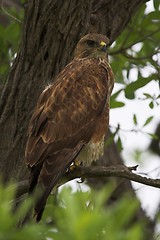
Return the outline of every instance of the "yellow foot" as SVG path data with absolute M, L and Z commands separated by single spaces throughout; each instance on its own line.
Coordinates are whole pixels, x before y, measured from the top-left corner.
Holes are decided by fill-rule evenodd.
M 75 159 L 73 163 L 74 164 L 70 166 L 69 169 L 70 172 L 73 172 L 76 168 L 77 167 L 81 166 L 82 163 L 79 161 L 77 160 L 79 159 Z

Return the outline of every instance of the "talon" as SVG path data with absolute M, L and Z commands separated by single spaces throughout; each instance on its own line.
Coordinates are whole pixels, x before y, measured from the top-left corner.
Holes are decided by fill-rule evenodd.
M 73 161 L 75 162 L 73 163 L 75 167 L 81 166 L 82 165 L 82 161 L 81 163 L 77 158 Z
M 69 167 L 69 172 L 73 172 L 76 168 L 77 167 L 81 166 L 83 164 L 79 161 L 77 160 L 79 159 L 75 159 L 73 163 L 74 164 Z
M 68 171 L 71 173 L 75 170 L 76 166 L 74 165 L 72 165 L 70 166 Z

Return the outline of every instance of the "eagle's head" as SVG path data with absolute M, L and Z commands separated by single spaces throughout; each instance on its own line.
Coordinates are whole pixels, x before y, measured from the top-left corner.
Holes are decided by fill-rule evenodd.
M 107 49 L 109 45 L 109 39 L 105 36 L 101 34 L 97 34 L 91 33 L 93 34 L 88 34 L 86 35 L 82 38 L 80 40 L 77 44 L 76 48 L 75 49 L 75 54 L 74 54 L 76 58 L 83 58 L 87 57 L 96 58 L 106 58 L 107 56 Z

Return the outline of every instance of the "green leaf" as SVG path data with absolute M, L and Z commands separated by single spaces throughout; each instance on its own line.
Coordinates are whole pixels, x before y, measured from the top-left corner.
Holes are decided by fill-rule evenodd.
M 154 105 L 152 101 L 149 103 L 149 106 L 152 110 L 154 107 Z
M 118 96 L 124 89 L 121 89 L 119 90 L 113 94 L 112 93 L 111 99 L 116 99 Z
M 119 108 L 125 106 L 125 103 L 124 102 L 116 101 L 111 101 L 110 104 L 110 108 Z
M 156 79 L 157 79 L 157 74 L 152 74 L 152 75 L 146 78 L 144 78 L 141 76 L 139 76 L 138 80 L 134 82 L 133 82 L 126 86 L 125 90 L 125 94 L 126 98 L 131 99 L 133 99 L 135 95 L 134 92 L 140 88 L 141 88 L 148 84 L 151 80 Z
M 160 1 L 158 0 L 154 0 L 153 2 L 155 10 L 158 11 L 159 11 L 160 5 Z
M 118 95 L 125 89 L 121 89 L 119 90 L 112 95 L 110 101 L 110 108 L 117 108 L 122 107 L 126 104 L 123 102 L 114 100 L 118 97 Z
M 147 119 L 144 124 L 143 127 L 144 127 L 150 123 L 153 119 L 153 116 L 151 116 L 148 118 Z
M 160 98 L 160 95 L 159 95 L 155 98 L 158 99 Z
M 118 137 L 117 144 L 117 146 L 120 153 L 123 149 L 123 147 L 122 142 L 120 137 Z
M 137 163 L 141 163 L 142 161 L 142 157 L 141 159 L 142 155 L 142 151 L 138 149 L 135 149 L 134 153 L 133 151 L 133 156 L 135 160 Z
M 138 124 L 136 115 L 134 113 L 133 118 L 134 125 L 136 125 L 137 127 Z
M 156 140 L 160 139 L 159 138 L 156 134 L 151 133 L 147 133 L 150 137 Z
M 123 75 L 122 74 L 122 70 L 125 66 L 126 62 L 126 58 L 121 54 L 116 54 L 118 55 L 113 55 L 111 58 L 111 66 L 113 70 L 116 81 L 116 82 L 123 83 L 124 81 Z
M 150 18 L 152 20 L 156 20 L 160 21 L 160 18 L 159 11 L 154 11 L 150 12 L 148 15 L 147 13 L 147 18 Z
M 144 97 L 145 95 L 147 99 L 150 98 L 148 99 L 153 99 L 153 98 L 150 94 L 146 93 L 143 93 Z

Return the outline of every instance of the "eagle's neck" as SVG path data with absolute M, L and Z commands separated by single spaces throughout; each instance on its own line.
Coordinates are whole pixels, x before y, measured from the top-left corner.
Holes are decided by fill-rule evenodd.
M 80 59 L 85 58 L 101 59 L 107 60 L 108 58 L 107 54 L 105 53 L 107 52 L 97 51 L 91 51 L 93 52 L 89 51 L 83 51 L 75 55 L 75 57 Z

